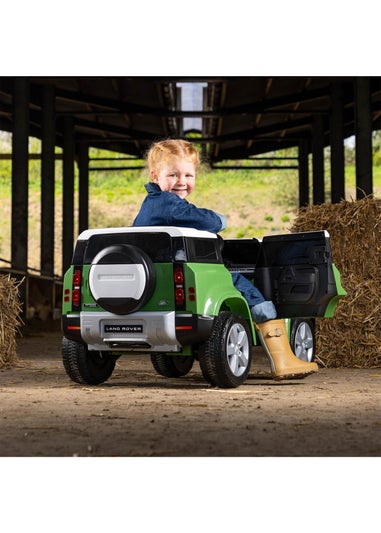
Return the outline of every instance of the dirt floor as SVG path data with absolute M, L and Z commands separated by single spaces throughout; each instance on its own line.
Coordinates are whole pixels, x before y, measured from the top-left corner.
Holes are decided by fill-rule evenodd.
M 187 376 L 177 379 L 168 379 L 156 374 L 147 355 L 125 356 L 119 359 L 114 373 L 107 382 L 99 386 L 81 386 L 69 380 L 62 365 L 60 347 L 62 334 L 58 331 L 29 333 L 18 339 L 19 365 L 0 371 L 0 456 L 5 457 L 146 457 L 150 456 L 169 457 L 334 457 L 379 457 L 381 450 L 380 395 L 381 369 L 320 369 L 318 373 L 299 381 L 274 382 L 267 374 L 268 366 L 261 348 L 255 348 L 252 370 L 246 383 L 237 389 L 222 390 L 210 387 L 204 381 L 197 362 Z

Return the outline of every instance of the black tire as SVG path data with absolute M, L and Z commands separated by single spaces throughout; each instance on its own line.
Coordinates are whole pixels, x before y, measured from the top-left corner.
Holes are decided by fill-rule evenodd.
M 299 318 L 291 320 L 290 344 L 292 350 L 299 359 L 303 361 L 310 362 L 314 361 L 315 357 L 315 325 L 313 319 L 307 319 Z
M 88 351 L 87 346 L 72 340 L 63 337 L 62 344 L 62 354 L 64 367 L 70 379 L 81 384 L 97 385 L 107 380 L 112 374 L 115 367 L 116 358 L 110 352 L 94 351 Z
M 184 376 L 189 373 L 193 366 L 194 360 L 194 356 L 173 356 L 160 353 L 155 354 L 151 354 L 151 361 L 154 368 L 157 373 L 163 376 L 171 378 L 172 377 L 176 378 Z
M 247 322 L 238 314 L 227 312 L 222 312 L 214 321 L 212 333 L 208 340 L 199 346 L 199 359 L 201 370 L 205 380 L 213 386 L 224 388 L 234 388 L 239 386 L 244 383 L 250 371 L 252 352 L 250 331 Z

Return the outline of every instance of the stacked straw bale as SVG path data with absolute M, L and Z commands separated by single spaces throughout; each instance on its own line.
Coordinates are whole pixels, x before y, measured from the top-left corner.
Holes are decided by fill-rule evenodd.
M 19 327 L 22 323 L 20 317 L 21 309 L 21 305 L 19 301 L 18 287 L 21 283 L 7 275 L 0 275 L 0 368 L 10 367 L 17 362 L 17 358 L 16 335 Z
M 346 367 L 369 368 L 381 366 L 381 200 L 365 196 L 362 200 L 342 201 L 337 204 L 327 204 L 308 206 L 300 210 L 290 231 L 296 232 L 326 229 L 330 234 L 333 260 L 340 272 L 342 284 L 347 293 L 346 297 L 340 300 L 333 318 L 328 319 L 320 318 L 316 319 L 316 349 L 317 361 L 327 367 Z

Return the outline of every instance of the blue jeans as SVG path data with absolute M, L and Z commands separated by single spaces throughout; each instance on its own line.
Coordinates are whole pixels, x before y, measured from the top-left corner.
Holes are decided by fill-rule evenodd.
M 266 301 L 261 293 L 249 280 L 239 273 L 232 273 L 233 284 L 244 297 L 248 303 L 252 317 L 255 322 L 260 323 L 276 318 L 277 314 L 274 305 L 271 301 Z

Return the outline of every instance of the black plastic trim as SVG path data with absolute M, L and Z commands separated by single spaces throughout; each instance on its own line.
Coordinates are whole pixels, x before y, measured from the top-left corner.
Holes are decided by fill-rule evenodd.
M 84 344 L 80 331 L 80 316 L 79 314 L 75 316 L 71 316 L 63 315 L 61 319 L 61 323 L 63 335 L 67 338 L 74 341 Z M 75 327 L 77 329 L 68 329 L 71 327 Z
M 176 331 L 176 337 L 178 341 L 182 346 L 198 344 L 198 343 L 206 341 L 211 335 L 215 317 L 202 315 L 176 315 L 175 323 Z M 191 328 L 189 329 L 180 329 L 182 328 Z

